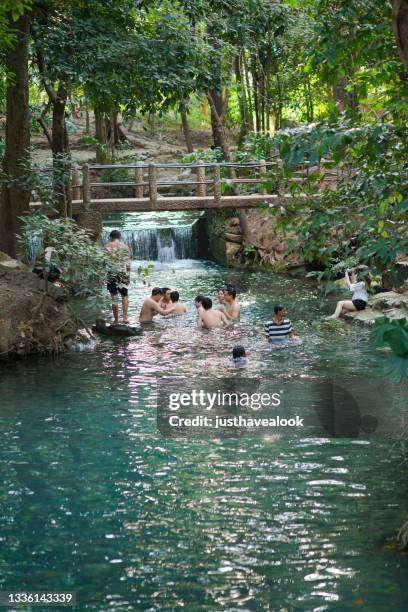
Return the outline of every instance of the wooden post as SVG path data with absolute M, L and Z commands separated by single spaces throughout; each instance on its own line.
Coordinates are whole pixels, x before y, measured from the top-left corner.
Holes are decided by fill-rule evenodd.
M 215 164 L 213 168 L 214 180 L 214 199 L 217 203 L 221 201 L 221 179 L 220 166 L 219 164 Z
M 155 164 L 150 162 L 149 167 L 149 196 L 151 204 L 156 204 L 157 200 L 157 168 Z
M 143 166 L 141 163 L 136 167 L 135 172 L 135 197 L 136 199 L 143 198 L 144 194 L 143 181 Z
M 260 185 L 259 190 L 260 195 L 266 195 L 267 193 L 266 186 L 262 183 L 265 181 L 266 177 L 266 164 L 265 160 L 260 160 L 259 163 L 259 172 L 261 181 Z
M 197 182 L 196 193 L 197 197 L 204 197 L 206 196 L 205 173 L 205 167 L 203 161 L 199 160 L 197 170 Z
M 85 209 L 88 210 L 90 209 L 91 199 L 90 175 L 89 164 L 83 164 L 83 203 Z
M 72 199 L 75 200 L 80 200 L 81 198 L 81 189 L 79 173 L 78 168 L 75 164 L 72 168 L 71 178 L 72 180 Z

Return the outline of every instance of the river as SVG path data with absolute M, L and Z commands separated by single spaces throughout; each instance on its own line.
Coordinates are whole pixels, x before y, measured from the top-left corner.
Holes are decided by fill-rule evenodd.
M 406 472 L 400 447 L 387 439 L 271 438 L 250 436 L 176 440 L 163 437 L 156 428 L 156 388 L 167 376 L 180 377 L 180 383 L 204 375 L 208 377 L 239 376 L 229 360 L 233 344 L 244 343 L 249 359 L 244 376 L 304 380 L 357 373 L 363 377 L 381 377 L 384 354 L 369 349 L 367 330 L 346 323 L 324 324 L 322 318 L 333 306 L 334 298 L 322 299 L 308 281 L 277 274 L 230 271 L 208 262 L 187 260 L 157 265 L 148 283 L 177 288 L 190 309 L 183 322 L 161 319 L 141 337 L 124 340 L 105 340 L 60 357 L 37 357 L 1 367 L 0 456 L 1 481 L 0 582 L 1 590 L 75 590 L 78 610 L 231 610 L 408 610 L 408 559 L 384 544 L 404 520 L 407 505 Z M 215 296 L 218 287 L 228 281 L 236 284 L 242 307 L 242 323 L 227 330 L 207 333 L 196 329 L 193 299 L 197 292 Z M 287 303 L 296 332 L 305 339 L 302 345 L 277 352 L 264 341 L 262 327 L 276 301 Z M 130 317 L 135 321 L 142 298 L 151 289 L 132 276 Z

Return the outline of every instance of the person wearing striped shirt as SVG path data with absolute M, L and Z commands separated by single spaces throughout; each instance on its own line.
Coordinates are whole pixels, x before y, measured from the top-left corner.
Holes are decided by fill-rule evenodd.
M 291 322 L 287 317 L 288 311 L 286 307 L 280 304 L 274 306 L 274 317 L 265 324 L 265 334 L 269 341 L 287 339 L 293 337 L 293 330 Z

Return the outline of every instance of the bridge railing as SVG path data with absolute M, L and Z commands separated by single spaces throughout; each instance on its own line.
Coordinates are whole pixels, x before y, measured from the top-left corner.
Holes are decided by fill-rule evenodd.
M 94 197 L 99 189 L 110 190 L 120 187 L 131 188 L 134 200 L 149 201 L 154 205 L 163 196 L 160 192 L 163 188 L 176 187 L 192 187 L 196 198 L 213 198 L 216 202 L 220 202 L 223 196 L 223 185 L 235 189 L 239 186 L 256 186 L 257 194 L 262 196 L 272 192 L 278 194 L 284 189 L 288 189 L 288 182 L 300 184 L 307 182 L 310 172 L 318 166 L 306 162 L 303 167 L 291 173 L 290 181 L 283 179 L 283 164 L 281 160 L 273 161 L 259 160 L 245 163 L 233 162 L 223 162 L 217 163 L 200 161 L 196 163 L 182 164 L 175 163 L 166 164 L 144 163 L 122 164 L 84 164 L 82 168 L 82 181 L 79 167 L 74 168 L 72 172 L 72 199 L 88 209 L 92 203 L 97 203 L 98 197 Z M 122 170 L 133 172 L 133 180 L 94 180 L 98 172 L 107 171 Z M 163 176 L 161 171 L 178 170 L 184 170 L 188 169 L 192 171 L 191 179 L 169 179 Z M 331 182 L 337 183 L 339 176 L 338 171 L 334 172 L 323 170 L 324 181 L 327 185 Z M 319 172 L 327 165 L 333 164 L 330 160 L 322 160 L 318 165 Z M 246 176 L 239 176 L 240 171 L 245 171 Z M 271 189 L 271 180 L 274 185 Z

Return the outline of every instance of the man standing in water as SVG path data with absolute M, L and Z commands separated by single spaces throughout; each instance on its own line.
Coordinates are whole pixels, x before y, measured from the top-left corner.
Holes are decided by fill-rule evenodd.
M 121 242 L 121 233 L 117 230 L 110 231 L 110 242 L 105 245 L 109 255 L 109 268 L 107 278 L 107 288 L 111 295 L 112 301 L 112 310 L 115 324 L 119 323 L 119 303 L 118 292 L 122 298 L 122 322 L 128 325 L 128 307 L 129 303 L 128 294 L 128 288 L 130 280 L 130 264 L 131 254 L 128 246 Z
M 187 306 L 179 301 L 179 292 L 177 291 L 173 291 L 170 293 L 170 297 L 172 306 L 172 315 L 181 315 L 186 313 L 187 311 Z
M 224 313 L 220 310 L 216 310 L 212 308 L 212 301 L 210 298 L 204 297 L 201 302 L 202 309 L 199 311 L 198 326 L 206 328 L 215 328 L 222 327 L 228 324 L 228 321 Z
M 240 306 L 236 298 L 236 288 L 232 285 L 228 285 L 224 291 L 224 303 L 219 309 L 224 313 L 228 320 L 238 320 L 240 315 Z
M 288 312 L 287 308 L 280 304 L 274 306 L 274 317 L 265 324 L 265 335 L 269 341 L 283 340 L 294 337 L 291 321 L 287 318 Z
M 162 297 L 162 289 L 157 287 L 152 289 L 152 295 L 145 299 L 141 309 L 140 316 L 140 323 L 148 323 L 153 321 L 153 317 L 159 314 L 163 316 L 170 315 L 173 311 L 173 307 L 163 309 L 159 303 Z

